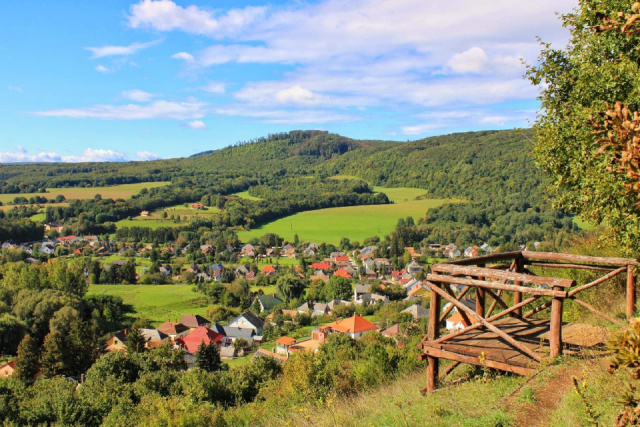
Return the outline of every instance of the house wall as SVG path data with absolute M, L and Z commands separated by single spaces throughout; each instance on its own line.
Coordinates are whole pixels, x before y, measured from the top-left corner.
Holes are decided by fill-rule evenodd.
M 0 378 L 3 378 L 11 376 L 13 374 L 14 370 L 15 369 L 10 366 L 6 366 L 1 369 L 0 370 Z
M 244 329 L 249 328 L 255 331 L 257 335 L 258 332 L 256 327 L 243 317 L 240 317 L 232 322 L 232 323 L 228 324 L 229 327 L 246 328 Z
M 123 342 L 118 339 L 114 337 L 113 337 L 106 341 L 106 350 L 110 352 L 112 351 L 116 351 L 125 350 L 126 346 Z

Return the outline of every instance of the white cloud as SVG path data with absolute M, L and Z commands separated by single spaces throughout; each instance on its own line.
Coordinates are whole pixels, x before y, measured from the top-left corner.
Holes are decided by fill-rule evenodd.
M 22 93 L 24 92 L 23 88 L 17 86 L 9 85 L 8 88 L 9 91 L 17 92 L 18 93 Z
M 97 149 L 87 148 L 79 155 L 63 155 L 52 152 L 41 152 L 33 154 L 0 152 L 0 163 L 37 162 L 107 162 L 115 161 L 117 162 L 130 160 L 126 153 L 108 149 Z
M 112 72 L 112 70 L 102 65 L 97 65 L 94 69 L 98 72 L 105 74 Z
M 215 36 L 219 34 L 224 35 L 241 31 L 251 24 L 265 16 L 266 8 L 262 7 L 247 7 L 243 9 L 233 9 L 220 16 L 216 17 L 213 11 L 209 11 L 195 6 L 189 6 L 184 8 L 169 0 L 143 0 L 130 7 L 129 25 L 134 28 L 150 28 L 160 31 L 180 30 L 188 33 Z
M 402 133 L 406 135 L 414 136 L 415 135 L 419 135 L 435 131 L 435 130 L 443 128 L 445 126 L 438 124 L 422 124 L 420 125 L 406 126 L 401 128 Z
M 126 46 L 120 46 L 110 45 L 98 47 L 86 47 L 85 49 L 93 53 L 92 58 L 100 58 L 110 56 L 124 56 L 131 55 L 139 51 L 156 45 L 160 43 L 160 40 L 156 40 L 150 42 L 140 43 L 136 42 Z
M 20 146 L 17 146 L 16 150 L 21 153 L 27 153 L 27 151 L 23 146 L 19 145 Z
M 179 52 L 171 56 L 171 58 L 176 59 L 183 60 L 190 63 L 194 62 L 195 60 L 194 56 L 187 52 Z
M 162 157 L 157 154 L 149 151 L 139 151 L 135 153 L 138 160 L 148 161 L 149 160 L 156 160 L 161 158 Z
M 567 39 L 567 30 L 563 29 L 554 12 L 567 12 L 578 4 L 575 0 L 542 0 L 520 3 L 514 8 L 512 0 L 428 2 L 421 0 L 323 0 L 316 2 L 297 2 L 264 8 L 239 8 L 223 11 L 194 6 L 181 6 L 170 0 L 143 0 L 130 7 L 129 26 L 136 28 L 148 28 L 158 31 L 178 31 L 205 36 L 217 41 L 202 50 L 190 53 L 182 52 L 173 56 L 188 62 L 190 67 L 210 67 L 227 63 L 285 64 L 292 69 L 269 80 L 250 81 L 232 95 L 237 101 L 253 109 L 246 116 L 258 112 L 285 111 L 280 109 L 289 106 L 326 112 L 326 108 L 407 107 L 465 106 L 488 105 L 514 100 L 534 99 L 537 93 L 522 77 L 524 70 L 519 58 L 535 61 L 539 48 L 535 36 L 542 36 L 547 42 L 562 43 Z M 262 120 L 287 120 L 283 118 L 266 118 Z M 312 113 L 299 119 L 314 118 Z
M 529 126 L 535 117 L 536 112 L 533 110 L 521 110 L 472 108 L 464 110 L 444 110 L 439 109 L 418 114 L 413 116 L 422 122 L 415 125 L 410 125 L 401 127 L 400 132 L 406 135 L 422 135 L 434 133 L 445 128 L 449 131 L 461 131 L 485 128 L 488 126 L 495 129 L 506 128 L 513 128 Z
M 486 70 L 489 64 L 489 58 L 483 49 L 479 47 L 473 47 L 463 52 L 456 54 L 448 61 L 447 66 L 455 73 L 480 73 Z
M 272 124 L 305 124 L 309 123 L 314 124 L 355 122 L 360 119 L 355 116 L 327 110 L 306 110 L 298 109 L 294 110 L 280 109 L 269 110 L 253 109 L 243 106 L 241 107 L 232 107 L 220 108 L 215 111 L 217 114 L 253 118 L 263 123 Z
M 198 130 L 206 130 L 207 128 L 206 124 L 203 121 L 199 120 L 196 120 L 183 124 L 187 127 L 191 129 Z
M 138 102 L 149 102 L 152 98 L 156 96 L 155 94 L 140 90 L 128 90 L 121 92 L 121 96 L 126 99 Z
M 220 82 L 215 82 L 211 81 L 206 84 L 206 85 L 199 88 L 200 89 L 206 92 L 213 94 L 221 94 L 225 93 L 226 89 L 226 85 L 224 83 Z
M 148 104 L 142 105 L 135 104 L 117 105 L 99 105 L 83 108 L 58 109 L 32 112 L 36 115 L 48 117 L 89 118 L 107 120 L 130 120 L 153 119 L 173 119 L 180 120 L 195 119 L 203 117 L 206 104 L 194 101 L 184 102 L 174 102 L 159 100 Z

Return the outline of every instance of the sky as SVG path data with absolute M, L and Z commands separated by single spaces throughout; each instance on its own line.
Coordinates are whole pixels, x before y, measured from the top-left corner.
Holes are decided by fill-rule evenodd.
M 181 157 L 278 132 L 300 129 L 320 129 L 359 139 L 409 140 L 461 131 L 529 127 L 538 110 L 537 91 L 523 76 L 526 63 L 535 64 L 540 48 L 537 37 L 561 49 L 568 37 L 556 14 L 571 12 L 578 0 L 434 0 L 202 1 L 182 0 L 98 1 L 23 1 L 3 2 L 0 8 L 0 162 L 65 161 L 118 161 Z

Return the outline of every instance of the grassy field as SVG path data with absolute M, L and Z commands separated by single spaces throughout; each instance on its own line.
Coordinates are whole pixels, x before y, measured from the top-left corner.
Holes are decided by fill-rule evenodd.
M 250 200 L 258 201 L 256 200 L 263 200 L 260 198 L 249 195 L 248 191 L 243 191 L 245 192 L 240 192 L 232 194 L 234 196 Z
M 116 228 L 127 227 L 146 227 L 154 229 L 161 227 L 177 227 L 181 225 L 185 225 L 187 222 L 177 223 L 170 220 L 164 220 L 144 219 L 133 219 L 129 220 L 127 219 L 116 222 Z
M 214 207 L 208 207 L 202 210 L 192 209 L 189 206 L 185 207 L 183 203 L 161 209 L 151 212 L 149 216 L 144 217 L 138 216 L 116 222 L 116 227 L 133 227 L 131 226 L 148 227 L 154 229 L 161 227 L 175 227 L 187 224 L 187 221 L 193 218 L 209 218 L 218 214 L 220 210 Z M 181 218 L 181 223 L 175 223 L 170 217 L 172 216 Z M 167 219 L 162 218 L 165 211 L 167 214 Z
M 163 186 L 169 184 L 169 182 L 147 182 L 145 183 L 125 184 L 113 186 L 97 187 L 91 187 L 87 188 L 83 187 L 65 188 L 48 188 L 46 193 L 31 193 L 9 194 L 0 194 L 0 202 L 5 204 L 11 201 L 16 197 L 23 197 L 28 198 L 36 196 L 42 196 L 48 199 L 53 199 L 58 195 L 64 195 L 66 199 L 70 200 L 77 199 L 92 199 L 96 194 L 100 194 L 104 198 L 110 198 L 114 199 L 121 198 L 126 199 L 137 193 L 143 188 L 148 189 Z
M 242 231 L 237 234 L 242 241 L 247 241 L 255 237 L 259 237 L 269 232 L 275 233 L 292 242 L 295 234 L 303 241 L 324 242 L 337 244 L 342 237 L 347 237 L 354 241 L 361 241 L 366 238 L 377 235 L 383 237 L 395 227 L 399 218 L 411 216 L 416 220 L 424 216 L 427 210 L 449 203 L 460 201 L 452 199 L 431 199 L 415 200 L 419 196 L 424 194 L 424 190 L 412 188 L 393 188 L 375 187 L 376 191 L 384 191 L 395 204 L 342 207 L 323 209 L 303 212 L 280 219 L 249 231 Z
M 136 312 L 136 317 L 146 317 L 156 326 L 170 319 L 179 319 L 186 314 L 199 314 L 204 315 L 208 306 L 204 296 L 194 291 L 195 285 L 178 284 L 174 285 L 90 285 L 88 295 L 100 294 L 121 296 L 125 304 L 133 306 Z

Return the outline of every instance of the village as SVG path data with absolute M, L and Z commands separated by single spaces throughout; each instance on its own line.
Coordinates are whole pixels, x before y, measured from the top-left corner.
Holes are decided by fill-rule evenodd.
M 157 272 L 171 282 L 188 281 L 203 284 L 220 282 L 273 280 L 283 274 L 290 273 L 314 287 L 328 284 L 332 278 L 338 278 L 346 288 L 338 298 L 313 300 L 313 292 L 302 289 L 299 298 L 294 301 L 287 300 L 277 292 L 266 294 L 261 290 L 253 295 L 249 308 L 229 319 L 212 321 L 199 314 L 184 315 L 180 318 L 170 319 L 155 327 L 148 325 L 138 328 L 148 350 L 166 344 L 183 352 L 185 364 L 189 369 L 195 365 L 195 355 L 201 344 L 216 346 L 222 360 L 231 361 L 238 359 L 249 361 L 264 356 L 284 363 L 292 353 L 304 351 L 314 352 L 334 334 L 344 334 L 356 341 L 371 330 L 397 340 L 413 325 L 427 326 L 429 293 L 424 281 L 431 259 L 448 259 L 469 258 L 494 252 L 490 245 L 470 246 L 461 251 L 455 244 L 437 245 L 421 248 L 406 247 L 401 268 L 397 269 L 399 261 L 380 256 L 379 246 L 372 245 L 347 251 L 333 250 L 323 257 L 320 246 L 313 243 L 295 245 L 287 243 L 279 247 L 248 243 L 236 249 L 229 245 L 223 249 L 241 261 L 237 263 L 201 262 L 183 263 L 183 268 L 175 267 L 174 258 L 194 253 L 188 244 L 182 247 L 170 245 L 160 247 L 144 244 L 133 245 L 111 241 L 95 236 L 63 236 L 39 242 L 17 245 L 9 241 L 2 244 L 2 250 L 24 253 L 26 263 L 54 262 L 56 257 L 87 257 L 98 260 L 120 254 L 121 258 L 102 265 L 103 272 L 117 271 L 137 264 L 132 282 L 138 281 L 151 268 L 138 266 L 136 260 L 156 257 Z M 104 352 L 126 351 L 131 328 L 124 328 L 105 339 Z M 469 326 L 468 319 L 452 307 L 445 325 L 450 332 Z M 196 248 L 196 260 L 211 260 L 216 250 L 212 244 L 203 244 Z M 14 368 L 13 361 L 0 366 L 0 376 L 10 376 Z M 390 315 L 380 322 L 375 314 L 391 303 Z M 475 300 L 462 297 L 461 302 L 470 307 L 475 307 Z M 297 261 L 285 267 L 279 263 L 285 259 Z M 451 286 L 452 293 L 459 294 L 461 287 Z M 47 224 L 52 231 L 56 226 Z M 294 306 L 295 301 L 303 303 Z

